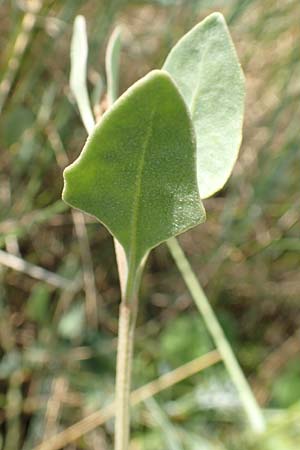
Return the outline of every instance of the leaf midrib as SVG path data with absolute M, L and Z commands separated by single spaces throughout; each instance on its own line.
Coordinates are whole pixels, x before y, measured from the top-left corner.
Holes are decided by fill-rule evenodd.
M 129 267 L 129 271 L 136 270 L 137 237 L 137 233 L 139 213 L 138 213 L 140 205 L 141 194 L 142 188 L 142 178 L 146 154 L 149 142 L 152 134 L 153 124 L 153 119 L 155 111 L 155 105 L 150 115 L 149 124 L 146 131 L 144 143 L 143 143 L 139 162 L 138 164 L 135 185 L 136 186 L 135 193 L 133 201 L 132 216 L 131 225 L 130 248 Z
M 197 108 L 196 101 L 199 96 L 200 87 L 201 79 L 200 75 L 201 73 L 201 65 L 203 60 L 205 63 L 205 58 L 208 51 L 209 46 L 205 46 L 205 48 L 200 57 L 198 64 L 198 72 L 199 76 L 196 85 L 195 89 L 194 94 L 192 97 L 190 109 L 190 114 L 193 121 L 194 119 L 195 113 Z M 196 129 L 196 135 L 197 133 L 197 127 Z

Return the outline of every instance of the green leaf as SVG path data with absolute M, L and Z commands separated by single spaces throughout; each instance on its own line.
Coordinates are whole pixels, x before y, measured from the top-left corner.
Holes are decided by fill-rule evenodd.
M 121 46 L 121 31 L 119 27 L 116 27 L 111 36 L 108 43 L 107 48 L 105 60 L 106 71 L 107 81 L 107 90 L 108 104 L 111 105 L 115 102 L 118 97 L 119 77 L 119 66 Z
M 85 127 L 89 134 L 94 129 L 94 118 L 91 110 L 87 87 L 86 78 L 87 67 L 88 47 L 85 18 L 79 14 L 75 19 L 73 28 L 73 32 L 71 46 L 71 62 L 70 83 L 70 87 L 75 98 Z
M 197 148 L 198 182 L 201 198 L 208 198 L 223 187 L 231 173 L 237 157 L 241 141 L 244 106 L 244 78 L 224 17 L 219 13 L 213 13 L 196 26 L 181 39 L 170 52 L 162 68 L 171 74 L 187 104 L 190 111 L 196 132 Z
M 126 254 L 129 271 L 136 271 L 149 251 L 160 243 L 204 221 L 205 213 L 200 199 L 197 185 L 195 161 L 196 149 L 192 124 L 184 102 L 176 87 L 167 73 L 157 70 L 151 72 L 128 89 L 104 115 L 88 140 L 79 158 L 64 171 L 65 182 L 63 198 L 67 203 L 96 217 L 104 224 L 122 245 Z

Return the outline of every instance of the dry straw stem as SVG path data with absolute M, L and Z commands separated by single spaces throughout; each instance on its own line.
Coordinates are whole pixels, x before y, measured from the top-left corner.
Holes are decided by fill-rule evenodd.
M 72 215 L 79 246 L 83 269 L 83 279 L 85 291 L 86 307 L 86 314 L 89 324 L 94 328 L 96 328 L 98 324 L 98 299 L 91 252 L 85 221 L 84 215 L 79 211 L 73 209 Z
M 214 350 L 189 362 L 149 383 L 137 389 L 131 393 L 130 398 L 131 407 L 148 399 L 162 391 L 191 376 L 204 370 L 221 361 L 221 357 L 218 351 Z M 57 450 L 61 449 L 70 443 L 75 441 L 85 434 L 93 430 L 97 427 L 104 424 L 108 420 L 113 418 L 115 411 L 115 404 L 111 403 L 100 410 L 93 413 L 83 419 L 65 430 L 37 446 L 32 450 Z
M 11 254 L 0 249 L 0 264 L 15 270 L 26 274 L 34 278 L 45 282 L 55 287 L 68 291 L 74 292 L 78 291 L 81 287 L 81 282 L 69 280 L 68 279 L 49 271 L 41 267 L 25 261 L 25 260 L 17 256 Z

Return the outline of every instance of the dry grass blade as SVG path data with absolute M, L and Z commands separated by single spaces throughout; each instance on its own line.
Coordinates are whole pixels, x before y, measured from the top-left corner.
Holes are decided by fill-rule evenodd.
M 68 388 L 68 382 L 63 376 L 59 376 L 52 381 L 51 391 L 51 395 L 47 402 L 45 417 L 45 424 L 44 435 L 43 439 L 47 439 L 56 432 L 59 419 L 62 407 L 62 399 L 66 396 Z
M 191 361 L 147 384 L 139 388 L 132 392 L 130 397 L 132 406 L 142 402 L 150 398 L 163 390 L 168 388 L 193 375 L 221 361 L 219 353 L 215 350 L 197 358 Z M 96 428 L 101 425 L 114 416 L 114 403 L 105 406 L 102 410 L 93 413 L 60 433 L 37 446 L 32 450 L 58 450 Z
M 85 219 L 83 213 L 73 210 L 72 215 L 76 233 L 78 240 L 82 262 L 83 268 L 83 278 L 85 290 L 86 298 L 86 315 L 88 320 L 92 327 L 97 328 L 98 318 L 97 293 L 93 267 L 92 258 L 88 236 L 85 224 Z

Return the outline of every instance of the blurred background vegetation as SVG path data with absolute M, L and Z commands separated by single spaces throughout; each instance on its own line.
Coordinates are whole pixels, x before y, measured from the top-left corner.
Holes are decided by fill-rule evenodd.
M 221 11 L 227 19 L 247 80 L 247 99 L 244 137 L 240 157 L 230 182 L 222 192 L 205 203 L 208 216 L 207 223 L 182 236 L 180 240 L 220 320 L 269 423 L 268 431 L 259 438 L 251 435 L 234 388 L 221 363 L 184 380 L 136 407 L 133 412 L 133 436 L 131 449 L 210 450 L 298 450 L 300 446 L 300 289 L 299 190 L 300 168 L 300 0 L 132 0 L 43 0 L 1 0 L 0 5 L 0 77 L 0 206 L 0 448 L 4 450 L 29 450 L 73 424 L 78 432 L 78 422 L 113 399 L 119 288 L 112 241 L 106 230 L 88 217 L 85 223 L 61 201 L 62 169 L 79 154 L 86 136 L 68 86 L 70 37 L 75 16 L 82 13 L 87 19 L 90 46 L 88 78 L 92 101 L 97 113 L 105 108 L 104 54 L 108 36 L 117 24 L 122 25 L 121 91 L 153 68 L 160 67 L 170 48 L 182 34 L 212 11 Z M 136 342 L 133 383 L 136 388 L 213 349 L 212 343 L 165 246 L 161 246 L 151 254 L 143 281 Z M 111 449 L 113 421 L 109 421 L 74 440 L 74 433 L 57 448 L 101 450 Z

